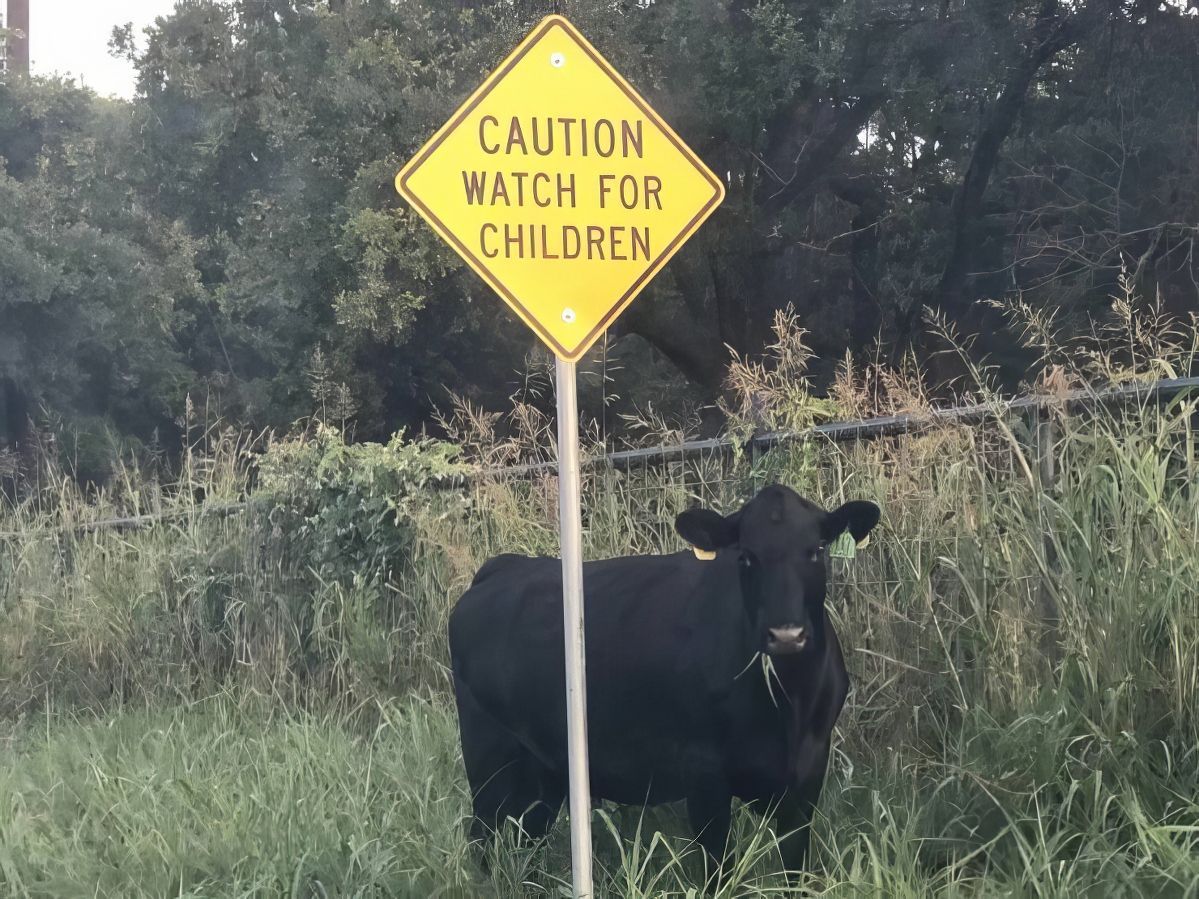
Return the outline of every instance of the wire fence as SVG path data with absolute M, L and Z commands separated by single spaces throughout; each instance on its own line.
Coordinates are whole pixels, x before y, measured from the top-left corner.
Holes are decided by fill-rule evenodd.
M 944 665 L 945 645 L 930 643 L 926 632 L 943 621 L 962 621 L 964 608 L 984 619 L 998 607 L 1021 610 L 1010 619 L 1029 622 L 1046 660 L 1060 657 L 1061 587 L 1057 561 L 1060 525 L 1052 510 L 1059 472 L 1079 460 L 1067 460 L 1063 429 L 1104 411 L 1126 417 L 1129 436 L 1150 417 L 1144 413 L 1199 390 L 1199 378 L 1190 377 L 948 408 L 920 415 L 898 415 L 821 425 L 800 433 L 762 433 L 747 440 L 713 439 L 607 454 L 585 462 L 583 516 L 590 558 L 661 550 L 680 545 L 671 528 L 680 508 L 697 503 L 725 512 L 733 511 L 768 482 L 782 481 L 829 506 L 855 497 L 880 501 L 893 546 L 833 561 L 833 574 L 845 598 L 842 610 L 859 605 L 886 617 L 886 645 L 905 644 L 928 651 L 908 660 L 918 667 Z M 543 463 L 484 472 L 477 479 L 521 496 L 525 508 L 551 523 L 556 513 L 556 465 Z M 854 612 L 860 640 L 855 652 L 870 656 L 873 621 Z M 893 663 L 877 658 L 863 663 L 881 683 L 893 673 Z M 968 641 L 952 640 L 953 668 L 967 668 Z M 1000 544 L 1023 555 L 1020 562 L 987 560 Z M 507 549 L 553 553 L 551 541 L 546 545 Z M 1023 504 L 1018 521 L 995 521 Z M 926 596 L 927 606 L 913 600 L 917 593 Z M 1020 538 L 1012 539 L 1011 528 L 1022 529 Z M 1191 459 L 1194 448 L 1180 450 Z
M 1199 378 L 1189 377 L 1126 384 L 1101 390 L 1077 390 L 1053 396 L 1027 396 L 1012 400 L 953 407 L 922 414 L 897 415 L 819 425 L 801 433 L 777 432 L 758 434 L 743 442 L 724 438 L 681 442 L 676 445 L 615 452 L 584 461 L 584 476 L 592 481 L 585 497 L 590 507 L 600 507 L 607 493 L 619 493 L 637 507 L 659 506 L 666 513 L 673 505 L 661 499 L 670 493 L 725 509 L 743 500 L 785 468 L 795 475 L 795 454 L 813 453 L 816 469 L 827 468 L 827 478 L 813 471 L 818 482 L 807 485 L 825 496 L 836 496 L 846 480 L 845 459 L 869 448 L 870 468 L 893 481 L 902 481 L 913 472 L 904 470 L 912 458 L 900 448 L 904 440 L 920 433 L 932 434 L 949 429 L 968 435 L 969 451 L 978 469 L 992 480 L 1033 479 L 1041 490 L 1052 490 L 1057 471 L 1058 415 L 1085 415 L 1100 409 L 1132 408 L 1167 403 L 1199 387 Z M 505 468 L 482 473 L 477 478 L 511 484 L 524 479 L 541 487 L 530 494 L 540 493 L 551 510 L 557 465 L 551 462 Z M 674 515 L 661 515 L 666 526 Z
M 1101 511 L 1087 519 L 1092 497 L 1086 469 L 1111 461 L 1111 444 L 1129 444 L 1191 497 L 1199 490 L 1199 427 L 1178 425 L 1178 415 L 1193 414 L 1199 378 L 1185 378 L 823 425 L 801 433 L 762 433 L 745 440 L 716 439 L 607 454 L 586 460 L 583 473 L 584 551 L 589 559 L 683 550 L 672 524 L 679 511 L 697 503 L 729 513 L 769 482 L 782 482 L 829 507 L 849 499 L 872 499 L 883 505 L 884 519 L 867 550 L 831 561 L 838 629 L 851 636 L 859 739 L 892 739 L 901 709 L 935 693 L 941 706 L 965 707 L 975 697 L 1044 676 L 1076 619 L 1122 588 L 1121 574 L 1107 569 L 1140 524 L 1164 517 L 1152 507 L 1137 521 Z M 134 661 L 158 659 L 181 679 L 194 670 L 241 672 L 276 683 L 289 671 L 299 685 L 320 676 L 344 687 L 346 657 L 360 652 L 359 668 L 385 671 L 389 683 L 443 682 L 445 615 L 487 557 L 506 552 L 553 555 L 557 552 L 557 471 L 552 463 L 480 471 L 430 493 L 416 533 L 379 534 L 376 523 L 355 519 L 353 502 L 313 526 L 259 498 L 239 503 L 188 505 L 179 510 L 64 524 L 47 513 L 35 530 L 0 535 L 0 614 L 43 615 L 40 633 L 86 633 L 89 613 L 103 633 L 128 627 L 130 654 L 105 673 L 71 689 L 120 692 Z M 1131 483 L 1137 473 L 1126 467 L 1128 503 L 1141 503 L 1151 492 Z M 313 527 L 320 531 L 324 556 L 313 552 Z M 1018 651 L 1039 642 L 1041 653 Z
M 616 451 L 583 460 L 584 472 L 613 472 L 623 476 L 622 489 L 634 495 L 674 487 L 701 501 L 719 503 L 744 493 L 744 488 L 769 478 L 770 468 L 755 464 L 771 450 L 823 441 L 845 446 L 865 441 L 876 442 L 951 425 L 980 425 L 977 448 L 988 471 L 1012 474 L 1017 460 L 1006 440 L 995 440 L 994 430 L 985 426 L 1006 420 L 1016 421 L 1048 481 L 1052 481 L 1054 431 L 1048 413 L 1055 409 L 1075 412 L 1098 407 L 1167 402 L 1199 387 L 1199 376 L 1136 382 L 1100 390 L 1082 389 L 1051 396 L 1025 396 L 1020 398 L 944 408 L 918 414 L 903 414 L 821 424 L 803 432 L 777 431 L 756 434 L 745 441 L 722 437 L 640 449 Z M 481 471 L 472 478 L 477 481 L 531 481 L 548 497 L 547 479 L 556 481 L 557 463 L 543 462 Z M 135 530 L 186 517 L 187 511 L 142 514 L 68 525 L 61 529 L 84 533 L 105 530 Z M 245 502 L 206 505 L 203 514 L 224 517 L 244 511 Z M 730 464 L 732 460 L 749 458 L 750 485 Z M 0 532 L 0 539 L 21 536 L 16 533 Z M 458 482 L 442 484 L 447 487 L 463 486 Z
M 1080 389 L 1053 396 L 1027 396 L 1014 399 L 951 407 L 920 414 L 904 414 L 822 424 L 803 432 L 780 431 L 758 434 L 746 441 L 721 438 L 681 442 L 677 445 L 611 452 L 586 464 L 605 464 L 618 469 L 637 464 L 650 464 L 697 456 L 731 454 L 739 450 L 760 452 L 782 444 L 819 437 L 838 442 L 879 438 L 909 433 L 947 424 L 974 424 L 999 417 L 1042 412 L 1048 408 L 1063 407 L 1074 410 L 1084 406 L 1151 401 L 1168 401 L 1186 391 L 1199 387 L 1199 376 L 1132 383 L 1100 390 Z M 548 462 L 500 469 L 490 474 L 513 476 L 541 471 L 556 471 L 556 463 Z

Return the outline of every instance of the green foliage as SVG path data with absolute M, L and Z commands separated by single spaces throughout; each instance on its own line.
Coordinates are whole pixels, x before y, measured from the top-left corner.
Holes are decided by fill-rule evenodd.
M 53 515 L 32 504 L 4 511 L 0 550 L 0 808 L 0 884 L 18 895 L 59 895 L 97 888 L 125 895 L 278 892 L 555 894 L 570 869 L 565 823 L 539 848 L 502 843 L 483 882 L 460 829 L 466 801 L 446 674 L 445 617 L 483 560 L 501 551 L 554 553 L 557 494 L 551 477 L 453 479 L 466 471 L 449 447 L 424 441 L 348 447 L 334 429 L 317 425 L 310 435 L 272 446 L 255 468 L 258 485 L 245 512 L 221 515 L 192 504 L 197 487 L 220 499 L 245 490 L 250 454 L 221 441 L 190 459 L 185 490 L 161 489 L 128 472 L 126 493 L 85 504 L 66 486 Z M 787 444 L 754 460 L 699 459 L 624 473 L 598 468 L 585 479 L 585 552 L 591 557 L 680 549 L 670 525 L 677 510 L 698 499 L 726 511 L 767 480 L 782 480 L 828 506 L 853 498 L 876 499 L 885 511 L 881 527 L 852 560 L 833 560 L 831 604 L 853 679 L 815 832 L 815 865 L 807 885 L 820 896 L 1192 896 L 1199 883 L 1199 679 L 1199 634 L 1193 605 L 1199 535 L 1194 396 L 1170 403 L 1050 413 L 1035 431 L 1000 405 L 982 426 L 931 428 L 918 434 L 832 446 L 815 440 Z M 702 881 L 702 865 L 677 809 L 603 808 L 595 828 L 602 896 L 690 896 Z M 770 827 L 740 808 L 734 826 L 739 862 L 721 896 L 770 896 L 785 891 Z M 54 527 L 111 514 L 113 502 L 174 515 L 151 530 L 62 533 Z M 1041 460 L 1052 446 L 1053 480 Z
M 428 441 L 346 445 L 334 429 L 321 425 L 309 436 L 276 443 L 265 450 L 220 432 L 187 454 L 181 482 L 163 487 L 138 470 L 122 470 L 114 488 L 87 496 L 54 471 L 47 477 L 58 488 L 6 512 L 0 531 L 0 616 L 9 623 L 0 639 L 0 715 L 23 715 L 43 702 L 48 688 L 68 707 L 95 708 L 130 700 L 151 682 L 160 696 L 192 699 L 233 679 L 294 696 L 339 695 L 351 706 L 366 698 L 405 690 L 415 682 L 440 682 L 446 587 L 440 585 L 447 549 L 429 536 L 439 529 L 458 527 L 465 508 L 461 493 L 436 486 L 464 472 L 452 447 Z M 120 517 L 156 512 L 165 516 L 160 526 L 108 539 L 73 529 L 82 517 Z M 57 687 L 58 671 L 79 668 L 91 676 Z M 27 532 L 33 542 L 12 543 L 11 527 Z M 38 631 L 54 636 L 34 649 L 29 636 Z M 253 481 L 259 488 L 244 509 L 239 502 Z M 62 526 L 68 528 L 61 543 L 54 535 Z
M 453 445 L 430 440 L 408 441 L 399 433 L 386 444 L 348 444 L 333 427 L 319 423 L 312 435 L 273 444 L 260 462 L 261 482 L 254 501 L 268 512 L 272 525 L 288 533 L 292 551 L 305 560 L 318 579 L 372 584 L 388 582 L 411 561 L 419 524 L 439 504 L 436 492 L 438 485 L 468 473 L 468 467 L 455 461 L 458 451 Z
M 13 895 L 560 893 L 568 866 L 564 826 L 536 849 L 504 845 L 482 885 L 458 828 L 466 802 L 445 675 L 445 618 L 482 560 L 501 551 L 555 553 L 557 493 L 552 477 L 472 477 L 451 446 L 426 440 L 347 444 L 343 432 L 381 440 L 454 389 L 487 431 L 497 420 L 485 412 L 510 395 L 531 338 L 394 195 L 391 175 L 546 8 L 533 4 L 191 0 L 154 25 L 139 48 L 127 31 L 115 43 L 138 64 L 139 97 L 113 104 L 58 80 L 0 80 L 0 400 L 47 412 L 77 473 L 110 485 L 85 495 L 50 460 L 32 498 L 0 511 L 0 883 Z M 721 389 L 734 432 L 805 428 L 828 416 L 926 410 L 927 398 L 886 372 L 833 371 L 843 348 L 905 338 L 922 305 L 939 303 L 955 246 L 964 252 L 964 298 L 1013 295 L 1034 341 L 1015 353 L 993 308 L 978 348 L 999 353 L 1010 383 L 1055 370 L 1068 388 L 1193 370 L 1196 182 L 1194 42 L 1199 20 L 1178 3 L 901 3 L 896 0 L 643 3 L 579 0 L 570 14 L 730 184 L 726 207 L 622 320 L 643 351 L 606 345 L 592 404 L 614 421 L 654 422 L 609 401 L 686 393 L 659 373 L 666 358 L 710 401 Z M 812 891 L 829 896 L 1180 896 L 1199 892 L 1199 631 L 1194 612 L 1199 517 L 1194 398 L 1112 412 L 1052 410 L 1037 430 L 996 407 L 985 425 L 837 446 L 806 439 L 759 457 L 671 462 L 655 470 L 593 470 L 585 485 L 585 549 L 591 557 L 679 549 L 669 522 L 691 501 L 730 510 L 765 480 L 782 480 L 829 505 L 857 496 L 879 500 L 886 517 L 871 546 L 834 565 L 834 609 L 854 680 L 817 829 Z M 598 829 L 603 894 L 695 896 L 702 875 L 674 810 L 605 809 Z M 1097 363 L 1092 347 L 1054 344 L 1112 294 L 1138 290 L 1182 323 L 1164 351 L 1150 347 L 1127 299 L 1128 341 Z M 224 435 L 194 449 L 192 395 L 238 422 L 282 426 L 315 414 L 313 430 L 257 453 Z M 724 896 L 783 894 L 770 831 L 738 810 L 739 867 Z M 489 434 L 496 458 L 540 458 L 549 442 L 548 393 L 527 389 L 508 434 Z M 150 447 L 186 435 L 178 481 L 114 464 L 134 435 Z M 1005 90 L 1059 24 L 1073 39 L 1031 71 L 1010 122 L 997 121 Z M 960 214 L 967 177 L 989 153 L 995 164 L 972 215 Z M 87 529 L 97 518 L 162 513 L 155 528 Z M 825 362 L 810 363 L 801 323 Z
M 36 160 L 0 166 L 0 382 L 14 384 L 67 424 L 95 433 L 109 425 L 120 434 L 151 438 L 156 429 L 168 428 L 181 409 L 192 376 L 176 338 L 193 323 L 202 291 L 193 263 L 197 245 L 187 232 L 142 206 L 129 182 L 110 170 L 110 160 L 130 154 L 121 109 L 92 103 L 86 94 L 62 84 L 33 85 L 0 83 L 0 121 L 12 113 L 36 134 L 45 117 L 74 115 L 49 126 Z M 103 478 L 112 460 L 110 456 L 80 470 L 81 476 Z
M 789 307 L 776 313 L 773 329 L 774 340 L 764 350 L 762 361 L 734 358 L 728 370 L 727 392 L 732 400 L 722 408 L 728 418 L 728 432 L 744 440 L 761 433 L 803 433 L 817 424 L 837 418 L 838 409 L 835 400 L 814 396 L 809 369 L 813 355 L 807 344 L 808 332 L 801 327 L 793 308 Z
M 466 284 L 448 250 L 399 201 L 392 186 L 394 172 L 436 126 L 455 97 L 481 70 L 477 47 L 483 27 L 457 28 L 458 13 L 442 4 L 348 4 L 334 14 L 324 2 L 245 4 L 205 1 L 181 10 L 152 30 L 138 64 L 143 95 L 134 105 L 133 115 L 144 135 L 140 161 L 161 205 L 205 239 L 202 268 L 220 315 L 195 336 L 208 366 L 228 375 L 220 387 L 228 413 L 278 427 L 308 413 L 299 363 L 323 344 L 332 373 L 355 394 L 361 436 L 384 440 L 397 426 L 421 420 L 448 369 L 442 358 L 468 359 L 462 340 L 480 336 L 503 315 L 495 303 L 465 308 L 462 300 L 479 287 Z
M 357 339 L 373 338 L 388 343 L 401 342 L 408 338 L 415 316 L 425 304 L 425 294 L 396 290 L 396 273 L 400 272 L 429 289 L 431 282 L 446 276 L 448 266 L 427 248 L 426 234 L 413 235 L 414 226 L 419 227 L 410 213 L 406 215 L 394 210 L 384 211 L 366 209 L 360 211 L 345 224 L 342 247 L 347 259 L 356 265 L 359 276 L 355 289 L 342 291 L 336 299 L 335 308 L 338 324 Z
M 937 305 L 981 335 L 977 348 L 999 361 L 1008 386 L 1033 379 L 1029 360 L 998 316 L 971 301 L 1013 296 L 1079 330 L 1116 289 L 1122 263 L 1138 291 L 1178 315 L 1196 304 L 1192 247 L 1199 212 L 1194 141 L 1196 86 L 1188 77 L 1198 20 L 1180 2 L 974 3 L 911 4 L 897 0 L 706 0 L 629 4 L 579 0 L 569 14 L 729 184 L 725 207 L 661 274 L 594 360 L 613 380 L 582 396 L 592 417 L 612 423 L 601 437 L 621 436 L 652 393 L 659 416 L 722 399 L 730 346 L 748 364 L 770 346 L 775 314 L 792 303 L 826 361 L 881 345 L 895 356 L 920 327 L 922 307 Z M 48 407 L 69 430 L 85 415 L 105 419 L 122 435 L 175 450 L 184 395 L 210 403 L 237 424 L 282 428 L 311 413 L 306 363 L 320 347 L 331 379 L 353 397 L 355 434 L 374 441 L 429 420 L 451 392 L 487 409 L 499 408 L 518 386 L 533 338 L 394 193 L 393 174 L 548 7 L 536 3 L 193 0 L 138 35 L 119 29 L 113 45 L 138 67 L 138 94 L 131 103 L 105 101 L 58 80 L 0 81 L 0 387 L 22 416 Z M 1069 34 L 1061 50 L 1038 62 L 1043 33 Z M 963 205 L 969 171 L 985 181 L 970 209 Z M 815 374 L 822 387 L 834 378 L 827 364 Z M 1031 65 L 1023 92 L 1011 79 Z
M 12 897 L 123 896 L 323 896 L 383 893 L 400 896 L 468 895 L 472 876 L 458 821 L 465 797 L 456 781 L 455 723 L 443 705 L 414 700 L 381 708 L 375 733 L 344 729 L 338 719 L 278 713 L 265 702 L 220 696 L 170 711 L 151 710 L 118 717 L 106 725 L 87 720 L 58 724 L 50 737 L 23 736 L 15 765 L 5 764 L 0 777 L 0 889 Z M 68 835 L 74 848 L 64 853 L 61 840 Z

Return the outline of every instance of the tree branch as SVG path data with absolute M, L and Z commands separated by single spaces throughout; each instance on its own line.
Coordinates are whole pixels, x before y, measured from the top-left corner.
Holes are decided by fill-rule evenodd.
M 813 143 L 809 141 L 802 144 L 788 179 L 783 185 L 762 200 L 761 209 L 766 215 L 776 215 L 805 194 L 837 159 L 847 144 L 856 139 L 871 117 L 883 102 L 885 95 L 880 87 L 861 96 L 853 105 L 839 107 L 833 113 L 833 122 L 824 135 Z
M 958 312 L 964 304 L 964 291 L 969 275 L 973 251 L 977 244 L 977 223 L 981 216 L 985 192 L 998 162 L 1002 147 L 1024 107 L 1029 89 L 1037 75 L 1052 58 L 1075 43 L 1110 12 L 1113 0 L 1091 0 L 1076 13 L 1065 16 L 1061 14 L 1057 0 L 1043 0 L 1023 56 L 1011 70 L 998 99 L 987 112 L 975 143 L 967 170 L 953 200 L 953 243 L 938 286 L 936 301 L 940 307 Z

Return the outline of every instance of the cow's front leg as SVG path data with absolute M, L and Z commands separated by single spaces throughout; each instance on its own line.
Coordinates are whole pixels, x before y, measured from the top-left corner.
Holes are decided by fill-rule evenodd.
M 803 767 L 806 775 L 790 788 L 779 803 L 775 815 L 776 832 L 780 841 L 780 852 L 786 872 L 794 881 L 805 869 L 808 861 L 812 818 L 823 788 L 829 756 L 829 742 L 823 742 L 812 751 Z
M 714 866 L 714 871 L 719 872 L 725 860 L 730 827 L 732 793 L 724 783 L 709 783 L 695 786 L 689 793 L 686 800 L 689 823 L 698 841 Z

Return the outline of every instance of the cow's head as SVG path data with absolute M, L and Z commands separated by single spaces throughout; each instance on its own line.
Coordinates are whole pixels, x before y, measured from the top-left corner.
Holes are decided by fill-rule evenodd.
M 808 646 L 816 623 L 823 622 L 823 605 L 826 594 L 826 546 L 847 530 L 860 542 L 879 521 L 880 509 L 872 502 L 852 501 L 829 513 L 782 485 L 768 486 L 737 512 L 726 517 L 705 509 L 692 509 L 677 516 L 676 530 L 690 544 L 703 551 L 737 551 L 743 599 L 763 650 L 773 655 L 799 654 Z

